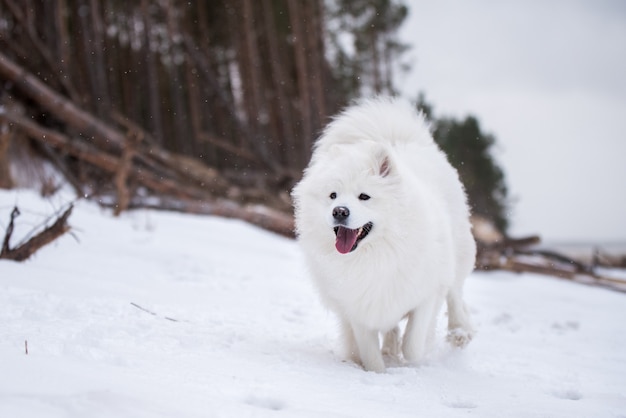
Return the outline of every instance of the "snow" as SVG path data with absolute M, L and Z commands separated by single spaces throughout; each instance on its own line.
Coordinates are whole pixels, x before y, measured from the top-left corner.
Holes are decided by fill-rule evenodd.
M 149 211 L 134 211 L 115 219 L 110 212 L 85 201 L 78 201 L 69 220 L 74 232 L 59 239 L 22 264 L 0 259 L 0 417 L 9 417 L 341 417 L 471 417 L 626 417 L 626 294 L 529 274 L 475 273 L 466 282 L 466 298 L 479 331 L 474 341 L 463 352 L 446 346 L 442 321 L 435 349 L 425 364 L 418 366 L 392 365 L 385 374 L 368 373 L 338 357 L 335 318 L 321 306 L 304 269 L 302 255 L 294 242 L 234 220 Z M 25 191 L 0 191 L 0 227 L 6 228 L 13 205 L 18 204 L 23 213 L 17 220 L 14 244 L 33 226 L 74 198 L 61 192 L 51 203 Z

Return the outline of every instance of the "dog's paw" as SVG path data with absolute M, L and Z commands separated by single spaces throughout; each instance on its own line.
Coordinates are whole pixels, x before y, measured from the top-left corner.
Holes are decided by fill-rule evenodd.
M 368 359 L 368 361 L 363 361 L 362 364 L 363 369 L 368 372 L 383 373 L 385 373 L 386 369 L 383 359 L 382 358 Z
M 399 358 L 401 351 L 401 342 L 400 331 L 398 327 L 396 327 L 385 334 L 383 342 L 382 352 L 384 356 L 395 358 Z
M 473 331 L 469 331 L 463 328 L 455 328 L 448 331 L 447 340 L 450 344 L 456 347 L 463 348 L 468 345 L 471 341 L 473 337 Z

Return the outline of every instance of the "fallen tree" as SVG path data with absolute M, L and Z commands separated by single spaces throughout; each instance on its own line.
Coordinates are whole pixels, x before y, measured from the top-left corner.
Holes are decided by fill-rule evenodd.
M 128 209 L 147 209 L 169 211 L 201 215 L 209 215 L 241 220 L 269 231 L 290 238 L 295 238 L 294 220 L 291 214 L 258 204 L 240 204 L 232 200 L 224 199 L 202 200 L 169 199 L 169 198 L 154 200 L 137 198 L 129 202 Z M 99 202 L 104 206 L 114 208 L 117 203 L 103 201 Z
M 35 233 L 27 240 L 13 247 L 9 244 L 14 231 L 15 220 L 20 214 L 18 207 L 15 207 L 11 213 L 9 223 L 7 227 L 0 252 L 0 259 L 7 259 L 17 261 L 23 261 L 27 259 L 41 248 L 50 243 L 70 230 L 70 228 L 67 222 L 69 217 L 72 213 L 73 205 L 71 205 L 55 218 L 55 220 L 48 226 L 39 232 Z
M 282 193 L 261 193 L 254 187 L 236 184 L 226 178 L 223 174 L 192 157 L 175 154 L 162 148 L 140 127 L 120 114 L 113 112 L 110 119 L 117 125 L 97 117 L 82 109 L 67 98 L 54 91 L 43 82 L 0 52 L 0 77 L 13 82 L 20 92 L 65 126 L 62 130 L 54 129 L 39 122 L 38 118 L 25 116 L 4 107 L 0 113 L 0 122 L 12 130 L 18 130 L 26 137 L 45 146 L 44 150 L 57 152 L 48 159 L 64 174 L 77 190 L 79 196 L 92 197 L 113 207 L 116 215 L 128 208 L 148 207 L 158 209 L 210 214 L 241 219 L 286 236 L 293 236 L 293 225 L 290 203 Z M 68 163 L 68 155 L 73 165 Z M 80 168 L 87 166 L 88 170 Z
M 527 272 L 551 276 L 573 281 L 584 284 L 600 286 L 626 293 L 626 274 L 613 277 L 610 272 L 619 270 L 603 268 L 593 263 L 587 263 L 554 251 L 533 247 L 540 243 L 539 237 L 533 236 L 520 239 L 504 239 L 500 241 L 488 243 L 482 242 L 478 239 L 477 269 L 485 271 L 501 270 L 519 273 Z
M 91 164 L 106 165 L 110 167 L 110 161 L 106 162 L 108 155 L 120 156 L 127 147 L 129 135 L 124 133 L 115 127 L 80 108 L 67 98 L 55 92 L 35 76 L 24 69 L 0 52 L 0 76 L 14 83 L 19 90 L 30 99 L 36 102 L 44 110 L 65 124 L 82 140 L 84 150 L 89 143 L 91 152 L 74 152 L 76 157 L 84 159 Z M 123 120 L 131 136 L 140 135 L 146 139 L 138 147 L 137 151 L 133 157 L 138 167 L 155 175 L 165 178 L 173 178 L 200 186 L 215 192 L 223 192 L 227 185 L 216 171 L 192 158 L 168 152 L 154 144 L 150 137 L 137 126 L 118 115 L 111 115 L 118 120 Z M 35 140 L 50 141 L 52 146 L 59 146 L 59 133 L 41 126 L 37 122 L 12 114 L 6 109 L 3 118 L 15 124 Z M 100 159 L 95 153 L 104 155 Z M 66 144 L 65 148 L 72 148 Z

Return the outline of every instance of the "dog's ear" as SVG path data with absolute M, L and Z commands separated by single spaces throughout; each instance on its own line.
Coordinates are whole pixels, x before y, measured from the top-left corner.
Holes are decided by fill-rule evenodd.
M 379 160 L 380 163 L 379 168 L 379 174 L 383 177 L 387 177 L 391 172 L 392 168 L 390 159 L 388 155 L 385 155 L 382 160 Z
M 377 174 L 384 178 L 390 176 L 394 171 L 394 164 L 390 155 L 388 151 L 382 146 L 376 153 L 376 160 Z

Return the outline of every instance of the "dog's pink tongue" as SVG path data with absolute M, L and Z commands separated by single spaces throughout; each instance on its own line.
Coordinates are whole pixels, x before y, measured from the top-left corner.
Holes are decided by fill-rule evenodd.
M 350 229 L 340 226 L 339 225 L 336 237 L 336 242 L 335 244 L 336 248 L 340 253 L 345 254 L 351 251 L 357 239 L 358 233 L 358 229 Z

